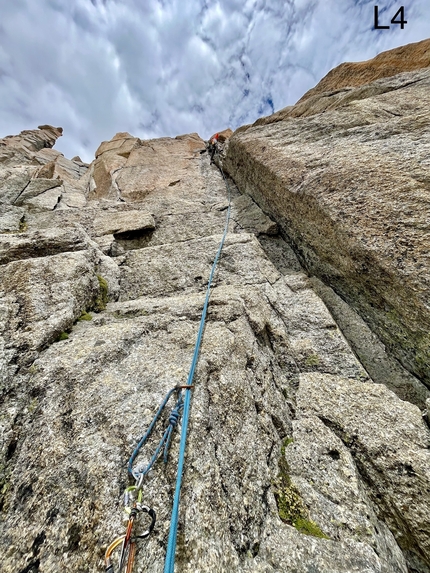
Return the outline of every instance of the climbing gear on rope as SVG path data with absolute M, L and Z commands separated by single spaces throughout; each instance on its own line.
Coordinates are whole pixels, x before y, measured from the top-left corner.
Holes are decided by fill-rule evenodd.
M 164 462 L 167 463 L 168 455 L 168 449 L 170 444 L 172 433 L 176 426 L 181 416 L 183 405 L 182 393 L 179 391 L 185 386 L 176 386 L 169 391 L 164 399 L 146 432 L 137 445 L 128 463 L 128 471 L 129 475 L 137 480 L 142 478 L 149 473 L 158 457 L 164 445 Z M 150 436 L 154 428 L 157 421 L 170 398 L 174 392 L 178 392 L 178 397 L 175 406 L 172 410 L 169 417 L 169 424 L 162 437 L 148 465 L 142 470 L 133 470 L 133 464 L 139 452 Z
M 183 417 L 181 433 L 176 485 L 173 504 L 170 529 L 164 569 L 164 573 L 174 573 L 174 564 L 178 523 L 178 516 L 181 485 L 185 452 L 191 395 L 191 385 L 193 381 L 194 374 L 198 359 L 204 327 L 207 311 L 212 282 L 218 260 L 222 250 L 228 230 L 231 208 L 231 193 L 225 176 L 221 166 L 220 168 L 228 193 L 228 206 L 225 226 L 222 238 L 211 269 L 198 333 L 186 387 L 186 392 L 183 409 Z
M 105 556 L 106 573 L 114 573 L 114 568 L 111 559 L 111 555 L 116 548 L 121 545 L 121 550 L 119 558 L 119 567 L 118 572 L 121 573 L 126 565 L 126 573 L 131 573 L 133 566 L 136 550 L 136 540 L 148 537 L 154 528 L 156 520 L 156 515 L 154 510 L 142 504 L 142 490 L 140 484 L 126 488 L 124 495 L 124 499 L 125 511 L 128 517 L 128 521 L 125 535 L 120 536 L 110 544 L 106 551 Z M 132 536 L 133 527 L 139 512 L 147 513 L 151 518 L 151 522 L 148 528 L 141 534 Z M 139 479 L 140 483 L 143 480 Z
M 111 559 L 111 554 L 121 545 L 118 573 L 122 573 L 126 565 L 125 573 L 131 573 L 136 551 L 136 540 L 148 537 L 154 528 L 156 520 L 156 515 L 154 510 L 142 504 L 142 487 L 144 479 L 153 467 L 161 452 L 164 448 L 163 459 L 167 464 L 168 452 L 173 432 L 182 417 L 182 422 L 176 483 L 165 564 L 163 573 L 173 573 L 176 547 L 180 494 L 184 462 L 191 395 L 191 391 L 194 387 L 193 382 L 194 375 L 198 360 L 205 323 L 212 283 L 217 264 L 226 238 L 230 219 L 231 203 L 231 193 L 221 165 L 220 168 L 228 193 L 228 206 L 224 231 L 210 273 L 198 332 L 190 368 L 186 384 L 174 387 L 168 392 L 155 415 L 147 430 L 137 445 L 130 458 L 127 467 L 129 476 L 135 480 L 136 484 L 125 489 L 124 496 L 124 504 L 128 519 L 126 533 L 112 542 L 107 549 L 105 555 L 106 573 L 114 573 L 114 569 Z M 168 425 L 161 438 L 150 460 L 145 467 L 134 466 L 136 459 L 142 448 L 146 444 L 170 398 L 177 391 L 176 402 L 168 417 Z M 138 514 L 143 512 L 147 513 L 151 519 L 151 524 L 143 534 L 132 536 L 132 530 Z M 215 144 L 211 159 L 211 164 L 214 153 L 218 151 Z
M 144 435 L 139 442 L 128 462 L 128 473 L 137 483 L 133 486 L 127 487 L 124 493 L 124 501 L 125 511 L 128 517 L 126 533 L 110 544 L 105 555 L 106 573 L 114 573 L 114 568 L 111 559 L 112 552 L 122 543 L 119 561 L 119 573 L 123 571 L 124 565 L 127 564 L 126 573 L 131 573 L 136 550 L 136 540 L 148 537 L 154 528 L 156 520 L 156 515 L 154 510 L 142 504 L 142 486 L 144 477 L 148 474 L 164 446 L 164 462 L 167 463 L 169 447 L 172 433 L 180 418 L 183 406 L 181 390 L 184 386 L 176 386 L 168 392 Z M 134 469 L 133 464 L 140 451 L 153 432 L 156 423 L 174 392 L 178 392 L 177 401 L 169 416 L 169 424 L 162 437 L 149 463 L 142 469 Z M 152 520 L 150 526 L 143 534 L 131 536 L 133 526 L 139 512 L 147 512 Z

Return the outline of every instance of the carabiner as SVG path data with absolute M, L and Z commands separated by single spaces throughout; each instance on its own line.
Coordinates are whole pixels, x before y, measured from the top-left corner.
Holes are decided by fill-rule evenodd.
M 136 508 L 139 511 L 147 513 L 151 518 L 151 523 L 148 528 L 143 534 L 138 535 L 133 539 L 143 539 L 149 536 L 151 533 L 155 525 L 156 521 L 156 513 L 153 509 L 143 505 L 139 503 L 136 504 Z
M 127 562 L 126 573 L 131 573 L 134 561 L 136 550 L 136 540 L 146 538 L 151 534 L 156 522 L 156 514 L 154 510 L 137 502 L 131 509 L 125 534 L 119 537 L 110 544 L 107 549 L 105 555 L 105 564 L 106 566 L 105 573 L 114 573 L 114 568 L 111 559 L 111 555 L 116 548 L 122 545 L 119 560 L 119 573 L 123 571 L 125 565 Z M 132 536 L 132 532 L 133 526 L 139 512 L 146 512 L 151 518 L 151 522 L 147 530 L 139 535 Z M 127 549 L 129 550 L 127 557 Z
M 113 564 L 112 566 L 111 559 L 111 555 L 116 548 L 122 543 L 125 537 L 125 535 L 123 535 L 118 538 L 111 543 L 108 547 L 105 553 L 105 563 L 106 567 L 105 572 L 108 573 L 114 573 Z

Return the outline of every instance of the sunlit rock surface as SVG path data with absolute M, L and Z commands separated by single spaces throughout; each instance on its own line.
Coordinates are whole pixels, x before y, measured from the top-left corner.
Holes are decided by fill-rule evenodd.
M 378 79 L 390 77 L 406 71 L 412 71 L 428 67 L 430 67 L 430 38 L 419 42 L 413 43 L 383 52 L 372 59 L 367 61 L 350 63 L 343 63 L 332 70 L 313 88 L 307 92 L 300 98 L 299 103 L 315 95 L 346 88 L 356 87 L 373 82 Z

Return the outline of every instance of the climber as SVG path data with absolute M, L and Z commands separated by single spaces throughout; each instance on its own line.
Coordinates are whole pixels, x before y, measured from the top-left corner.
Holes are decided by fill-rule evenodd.
M 219 137 L 219 135 L 217 132 L 210 141 L 209 144 L 208 150 L 210 153 L 210 164 L 212 164 L 214 155 L 217 149 L 217 145 Z

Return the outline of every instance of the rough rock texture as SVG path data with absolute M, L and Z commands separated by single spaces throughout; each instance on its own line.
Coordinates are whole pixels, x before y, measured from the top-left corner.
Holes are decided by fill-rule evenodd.
M 220 172 L 201 151 L 205 144 L 196 134 L 144 141 L 122 132 L 98 148 L 95 161 L 88 167 L 77 158 L 69 161 L 49 147 L 57 129 L 45 127 L 7 139 L 0 168 L 0 546 L 4 573 L 94 572 L 103 570 L 103 555 L 109 543 L 124 532 L 121 495 L 127 485 L 126 462 L 168 390 L 187 381 L 209 273 L 225 224 L 229 196 Z M 427 390 L 388 355 L 380 341 L 336 301 L 334 293 L 302 269 L 290 245 L 277 233 L 287 227 L 285 213 L 274 220 L 228 179 L 232 208 L 226 241 L 215 277 L 195 380 L 179 518 L 175 572 L 300 573 L 429 573 L 430 432 L 422 411 L 429 403 Z M 175 432 L 167 464 L 159 461 L 144 482 L 144 502 L 157 511 L 156 527 L 147 541 L 139 542 L 134 571 L 163 572 L 178 453 L 178 436 Z M 226 141 L 229 169 L 238 155 L 252 175 L 254 190 L 260 184 L 259 129 L 271 140 L 270 125 L 251 129 Z M 144 465 L 166 423 L 167 412 L 137 463 Z M 266 172 L 278 191 L 276 176 L 282 165 L 266 158 Z M 253 133 L 257 151 L 251 156 L 245 135 Z M 55 208 L 50 208 L 50 191 L 61 193 Z M 136 526 L 137 533 L 147 526 L 142 516 Z M 316 161 L 316 178 L 326 176 Z M 333 231 L 336 251 L 343 246 Z M 382 372 L 387 363 L 395 377 Z
M 374 382 L 384 384 L 400 398 L 416 405 L 423 410 L 429 395 L 428 389 L 414 376 L 407 371 L 387 350 L 383 344 L 359 315 L 329 287 L 313 276 L 311 282 L 314 289 L 322 299 L 345 336 L 354 352 Z
M 168 388 L 185 381 L 200 317 L 207 278 L 225 220 L 227 192 L 221 175 L 198 151 L 203 143 L 193 136 L 136 143 L 121 169 L 121 192 L 128 200 L 112 199 L 112 182 L 100 192 L 87 178 L 85 207 L 47 211 L 23 201 L 20 213 L 29 226 L 24 232 L 1 235 L 3 333 L 2 376 L 2 538 L 4 545 L 4 571 L 99 571 L 107 543 L 123 530 L 119 496 L 127 481 L 124 463 Z M 233 207 L 229 231 L 214 286 L 196 380 L 181 509 L 177 571 L 234 571 L 407 572 L 406 562 L 395 536 L 408 556 L 423 569 L 422 534 L 409 533 L 419 515 L 415 509 L 398 523 L 375 499 L 349 445 L 342 445 L 336 431 L 321 424 L 315 412 L 295 398 L 303 395 L 303 376 L 317 373 L 349 381 L 356 388 L 374 387 L 320 298 L 316 295 L 287 244 L 276 234 L 278 228 L 249 197 L 240 195 L 230 180 Z M 158 464 L 145 486 L 145 502 L 157 509 L 158 521 L 153 536 L 139 548 L 137 569 L 162 571 L 178 444 L 175 438 L 168 465 Z M 105 172 L 110 174 L 126 138 L 117 136 L 96 159 L 108 155 Z M 402 414 L 404 403 L 389 391 L 377 404 L 382 418 L 393 402 Z M 325 472 L 318 457 L 306 455 L 306 448 L 316 449 L 331 462 Z M 421 440 L 428 430 L 417 413 L 415 423 Z M 386 443 L 386 426 L 376 427 L 374 439 Z M 94 309 L 92 321 L 76 321 L 83 310 Z M 360 407 L 365 408 L 368 398 L 357 390 Z M 308 441 L 313 427 L 319 439 Z M 419 486 L 409 480 L 412 496 Z M 66 330 L 69 338 L 54 342 Z
M 226 140 L 230 138 L 233 133 L 233 131 L 229 128 L 226 129 L 218 132 L 218 140 L 220 143 L 224 143 Z M 209 139 L 210 142 L 214 137 L 217 134 L 213 134 Z
M 306 442 L 308 448 L 316 448 L 320 456 L 328 455 L 329 465 L 335 465 L 338 473 L 348 474 L 330 460 L 345 460 L 339 451 L 347 457 L 349 468 L 353 459 L 364 480 L 368 494 L 374 498 L 390 529 L 395 532 L 400 546 L 407 551 L 411 546 L 413 552 L 424 557 L 428 564 L 430 555 L 430 524 L 427 516 L 430 498 L 427 479 L 430 474 L 430 435 L 424 424 L 419 409 L 400 400 L 382 385 L 357 382 L 326 374 L 310 373 L 300 375 L 300 385 L 297 397 L 297 404 L 300 416 L 296 426 L 299 443 Z M 288 449 L 293 448 L 292 457 L 299 475 L 314 478 L 313 472 L 306 472 L 306 461 L 310 459 L 309 451 L 301 452 L 300 464 L 295 457 L 300 446 L 294 445 L 287 449 L 286 455 L 289 460 Z M 338 438 L 336 446 L 329 444 L 329 439 L 321 439 L 321 435 L 329 428 Z M 323 445 L 315 444 L 315 437 L 309 438 L 309 432 L 317 432 Z M 350 502 L 357 503 L 356 493 L 351 492 Z M 308 492 L 315 498 L 319 497 L 321 490 Z M 318 429 L 314 416 L 326 427 Z M 335 516 L 342 521 L 341 517 L 334 507 Z M 327 515 L 327 510 L 324 506 L 320 511 Z M 347 446 L 352 458 L 344 451 Z M 318 511 L 318 501 L 312 511 Z M 326 481 L 328 472 L 322 471 Z M 352 527 L 346 521 L 346 528 Z M 346 493 L 343 486 L 342 495 Z M 329 481 L 336 482 L 335 478 Z
M 62 128 L 55 128 L 46 124 L 37 130 L 25 130 L 18 136 L 8 136 L 0 140 L 0 232 L 9 232 L 22 230 L 25 226 L 24 210 L 18 218 L 18 211 L 13 207 L 26 205 L 31 209 L 51 211 L 58 208 L 81 207 L 85 206 L 88 183 L 86 175 L 88 166 L 78 158 L 74 160 L 68 160 L 59 152 L 51 148 L 62 133 Z
M 325 93 L 300 103 L 283 118 L 272 116 L 254 126 L 239 130 L 230 138 L 225 165 L 242 192 L 249 194 L 265 212 L 274 218 L 295 249 L 308 271 L 317 275 L 356 309 L 388 348 L 412 374 L 430 386 L 430 308 L 429 303 L 430 271 L 430 130 L 430 70 L 420 70 L 378 80 L 368 85 L 338 93 Z M 299 113 L 300 106 L 308 106 L 306 114 Z
M 379 54 L 374 58 L 370 60 L 354 63 L 343 63 L 332 70 L 313 88 L 307 92 L 300 98 L 299 102 L 324 92 L 336 91 L 346 87 L 357 87 L 371 82 L 381 78 L 387 78 L 406 71 L 413 71 L 423 68 L 430 67 L 430 38 L 419 42 L 410 44 L 386 51 Z
M 92 192 L 90 198 L 118 199 L 135 201 L 143 199 L 146 194 L 160 187 L 176 185 L 186 176 L 188 161 L 195 158 L 193 152 L 203 147 L 203 142 L 197 134 L 178 136 L 174 139 L 168 138 L 163 138 L 164 145 L 156 152 L 151 142 L 142 141 L 131 136 L 127 133 L 119 133 L 109 142 L 103 142 L 96 152 L 96 160 L 92 165 L 90 172 L 91 178 L 90 188 Z M 183 152 L 183 141 L 187 142 L 187 156 Z

